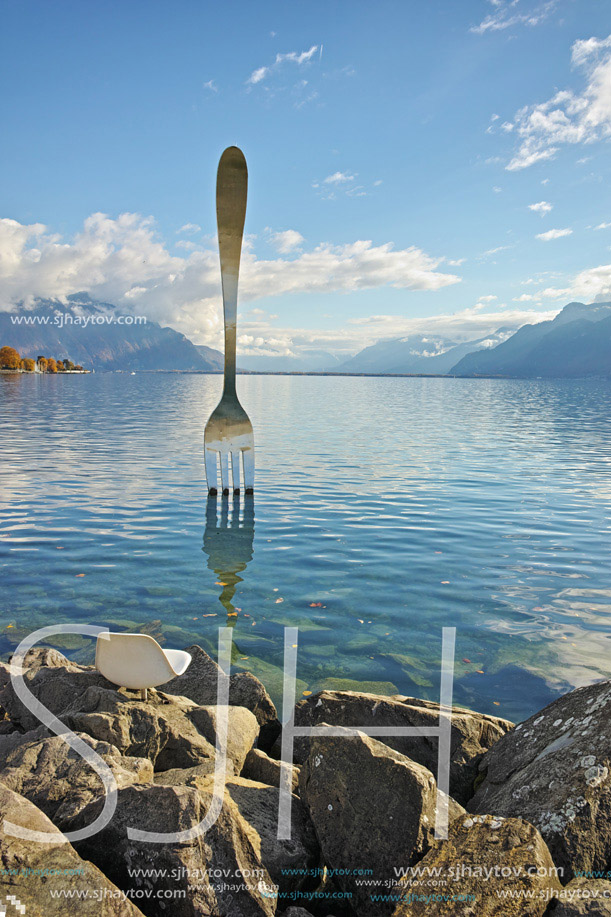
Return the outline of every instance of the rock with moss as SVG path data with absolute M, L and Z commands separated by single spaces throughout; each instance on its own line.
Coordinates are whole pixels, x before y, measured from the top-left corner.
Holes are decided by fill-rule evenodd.
M 611 856 L 611 683 L 606 681 L 576 690 L 558 699 L 500 739 L 487 754 L 480 765 L 485 777 L 467 808 L 476 813 L 489 812 L 505 816 L 526 818 L 541 831 L 556 863 L 565 869 L 565 882 L 577 874 L 606 869 Z
M 439 703 L 397 695 L 392 697 L 344 691 L 322 691 L 296 704 L 295 724 L 299 726 L 316 726 L 322 723 L 358 728 L 381 727 L 436 727 L 439 723 Z M 473 785 L 478 773 L 478 766 L 485 752 L 513 727 L 509 721 L 460 708 L 453 708 L 450 760 L 450 794 L 461 803 L 467 801 L 473 794 Z M 438 738 L 423 736 L 378 736 L 378 740 L 436 773 L 438 754 Z M 295 760 L 300 765 L 307 755 L 310 742 L 309 738 L 296 738 L 295 743 Z
M 562 887 L 549 851 L 539 832 L 526 821 L 492 816 L 463 816 L 454 821 L 449 827 L 447 840 L 437 841 L 413 871 L 407 873 L 393 889 L 393 897 L 402 899 L 396 906 L 391 917 L 427 917 L 433 913 L 439 917 L 543 917 L 553 897 Z M 431 886 L 428 876 L 435 876 L 435 885 Z
M 373 901 L 372 893 L 388 893 L 388 883 L 396 880 L 395 867 L 411 865 L 425 854 L 433 842 L 437 811 L 437 790 L 435 778 L 429 770 L 384 744 L 363 734 L 348 735 L 320 736 L 312 739 L 308 758 L 300 772 L 300 794 L 313 822 L 326 866 L 334 871 L 335 879 L 343 892 L 350 893 L 352 905 L 360 917 L 390 914 L 393 902 Z M 452 820 L 465 811 L 451 798 L 444 801 Z

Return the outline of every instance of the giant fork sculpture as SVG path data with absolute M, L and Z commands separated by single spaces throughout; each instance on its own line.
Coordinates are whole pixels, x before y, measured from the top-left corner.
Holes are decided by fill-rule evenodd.
M 232 482 L 234 495 L 240 493 L 240 455 L 242 455 L 245 493 L 254 493 L 254 439 L 252 425 L 237 396 L 236 387 L 236 336 L 238 279 L 247 195 L 247 168 L 244 154 L 236 147 L 229 147 L 223 153 L 220 160 L 217 175 L 216 203 L 224 314 L 225 341 L 224 385 L 221 400 L 207 422 L 204 434 L 205 466 L 209 495 L 217 495 L 217 459 L 220 464 L 221 487 L 223 494 L 230 494 L 229 459 L 231 455 Z

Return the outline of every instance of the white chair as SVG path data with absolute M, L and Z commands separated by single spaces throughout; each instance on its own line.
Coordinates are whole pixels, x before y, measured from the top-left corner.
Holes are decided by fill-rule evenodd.
M 142 699 L 147 700 L 147 689 L 163 684 L 185 672 L 191 662 L 192 657 L 189 653 L 179 650 L 165 650 L 150 635 L 126 633 L 105 633 L 97 636 L 95 665 L 98 671 L 107 679 L 115 684 L 129 689 L 140 690 Z

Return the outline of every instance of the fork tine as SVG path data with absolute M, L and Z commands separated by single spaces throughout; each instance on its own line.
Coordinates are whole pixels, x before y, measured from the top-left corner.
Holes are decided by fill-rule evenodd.
M 217 495 L 217 453 L 205 446 L 205 469 L 209 495 Z
M 242 451 L 244 466 L 244 477 L 245 491 L 247 494 L 253 492 L 254 488 L 254 473 L 255 469 L 254 450 L 254 446 L 246 449 Z
M 219 453 L 220 457 L 220 461 L 221 483 L 222 491 L 225 495 L 229 493 L 229 453 L 225 451 Z
M 232 451 L 231 456 L 231 460 L 233 479 L 233 494 L 239 494 L 240 488 L 240 452 L 239 451 Z

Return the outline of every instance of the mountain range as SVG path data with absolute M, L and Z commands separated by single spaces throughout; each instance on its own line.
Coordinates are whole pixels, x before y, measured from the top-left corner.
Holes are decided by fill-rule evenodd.
M 395 373 L 470 376 L 495 376 L 556 378 L 595 375 L 611 376 L 611 302 L 587 304 L 572 301 L 552 320 L 524 326 L 514 333 L 509 328 L 501 328 L 484 338 L 460 343 L 434 333 L 416 335 L 374 343 L 343 363 L 335 354 L 320 350 L 303 351 L 296 356 L 238 356 L 238 368 L 244 371 L 282 372 L 325 372 L 387 374 Z M 218 372 L 223 369 L 223 356 L 218 350 L 202 345 L 195 345 L 182 333 L 148 320 L 144 323 L 127 323 L 112 304 L 93 300 L 85 292 L 67 297 L 66 303 L 50 299 L 39 299 L 32 308 L 21 307 L 15 312 L 0 312 L 0 346 L 11 345 L 24 357 L 49 356 L 68 359 L 96 371 L 137 370 Z
M 0 346 L 12 346 L 24 357 L 48 356 L 62 359 L 66 357 L 88 369 L 99 371 L 128 370 L 184 370 L 217 371 L 223 367 L 223 357 L 220 352 L 207 347 L 198 348 L 182 333 L 149 320 L 142 324 L 118 324 L 119 315 L 113 305 L 93 300 L 85 292 L 68 296 L 66 303 L 48 299 L 38 300 L 32 309 L 19 308 L 17 312 L 0 312 Z
M 560 378 L 599 375 L 611 375 L 611 302 L 587 304 L 572 301 L 552 320 L 522 327 L 509 338 L 492 349 L 466 355 L 452 368 L 451 374 L 460 376 L 499 375 L 517 377 L 537 377 Z
M 435 334 L 410 336 L 393 340 L 381 341 L 366 348 L 353 357 L 339 366 L 339 371 L 349 373 L 407 373 L 444 374 L 449 372 L 462 357 L 474 351 L 492 348 L 511 335 L 511 330 L 502 328 L 482 339 L 461 343 L 447 339 Z

